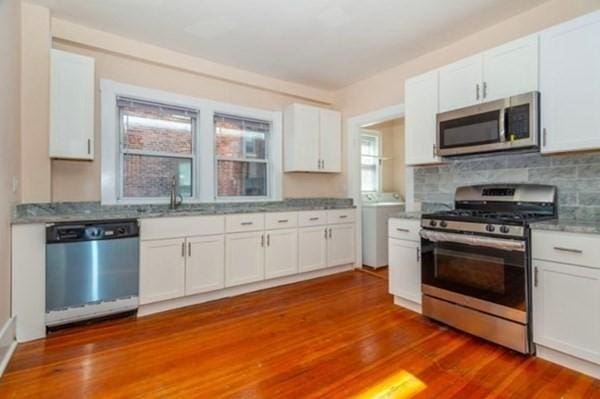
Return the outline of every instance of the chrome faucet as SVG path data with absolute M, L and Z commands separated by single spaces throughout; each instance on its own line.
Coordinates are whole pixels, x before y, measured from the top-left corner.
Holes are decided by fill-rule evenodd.
M 177 177 L 175 174 L 172 178 L 170 194 L 170 202 L 169 209 L 173 210 L 180 206 L 183 202 L 183 198 L 181 194 L 177 194 Z

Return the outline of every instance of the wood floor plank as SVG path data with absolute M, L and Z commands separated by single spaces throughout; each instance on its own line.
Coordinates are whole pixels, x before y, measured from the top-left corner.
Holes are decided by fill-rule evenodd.
M 527 357 L 441 325 L 393 304 L 385 279 L 368 273 L 354 271 L 139 318 L 132 317 L 68 330 L 53 334 L 45 339 L 19 345 L 0 383 L 0 398 L 360 398 L 372 397 L 459 398 L 600 398 L 600 381 L 536 358 Z

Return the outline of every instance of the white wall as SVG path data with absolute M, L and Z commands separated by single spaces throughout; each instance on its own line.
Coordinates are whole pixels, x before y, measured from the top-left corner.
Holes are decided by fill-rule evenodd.
M 12 206 L 19 200 L 19 192 L 13 192 L 13 177 L 19 177 L 19 164 L 20 98 L 20 0 L 0 0 L 0 158 L 1 162 L 0 167 L 0 329 L 10 316 L 10 218 Z

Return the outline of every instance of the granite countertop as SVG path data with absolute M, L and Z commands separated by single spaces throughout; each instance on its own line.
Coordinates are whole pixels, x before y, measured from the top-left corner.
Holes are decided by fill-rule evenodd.
M 420 219 L 422 215 L 422 211 L 407 211 L 409 212 L 404 211 L 406 212 L 401 212 L 395 213 L 390 215 L 390 218 L 405 219 Z
M 343 209 L 354 208 L 352 199 L 342 198 L 296 198 L 280 201 L 228 203 L 206 203 L 184 204 L 175 210 L 168 209 L 168 205 L 102 205 L 98 202 L 72 202 L 25 204 L 18 205 L 13 211 L 12 224 L 52 223 L 76 221 L 108 220 L 169 217 L 231 214 L 242 213 L 277 212 L 284 212 L 310 210 Z
M 554 220 L 532 223 L 530 225 L 531 229 L 538 230 L 559 231 L 566 232 L 579 233 L 600 234 L 600 221 L 593 222 L 576 219 L 564 219 L 560 218 Z

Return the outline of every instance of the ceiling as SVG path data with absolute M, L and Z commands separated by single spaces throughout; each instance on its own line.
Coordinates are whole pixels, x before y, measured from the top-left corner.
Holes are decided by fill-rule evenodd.
M 281 79 L 330 90 L 340 88 L 452 42 L 486 27 L 534 7 L 546 0 L 84 0 L 32 0 L 50 8 L 54 16 L 94 28 L 114 33 L 216 62 Z

